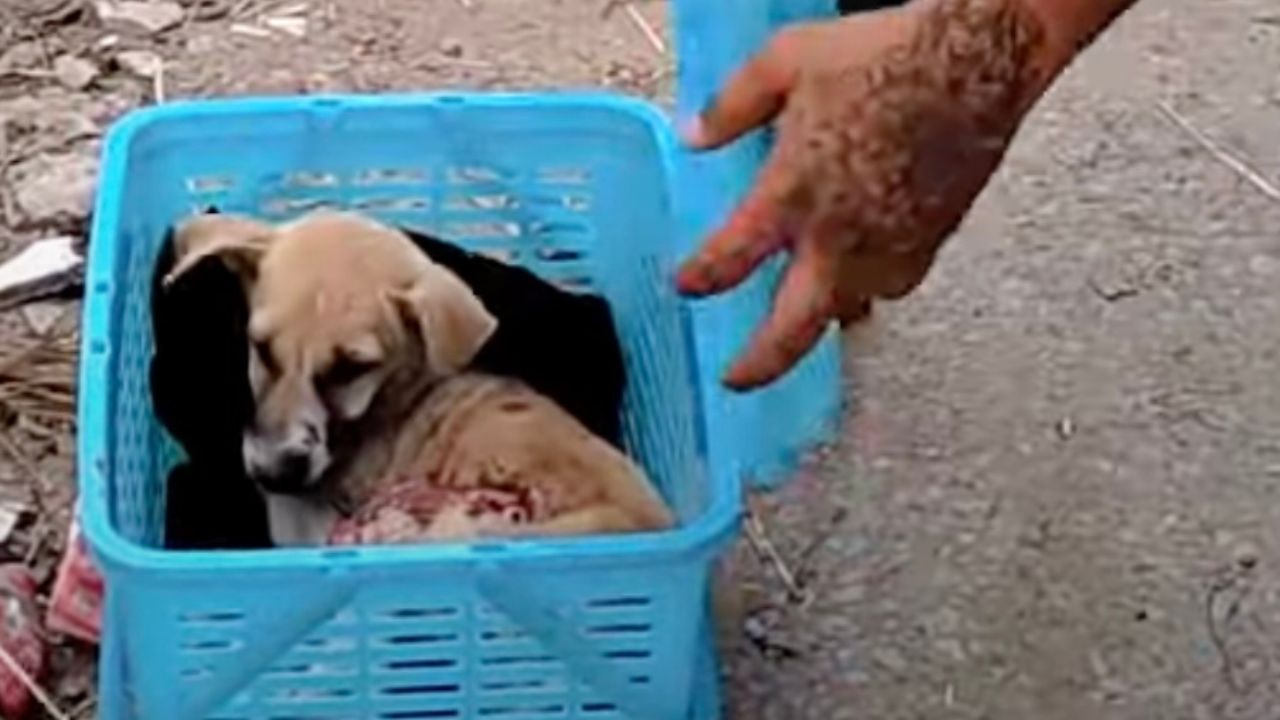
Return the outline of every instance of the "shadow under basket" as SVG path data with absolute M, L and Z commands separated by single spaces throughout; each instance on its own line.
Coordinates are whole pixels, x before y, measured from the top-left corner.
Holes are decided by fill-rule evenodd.
M 670 283 L 678 250 L 673 204 L 677 150 L 665 119 L 645 103 L 602 95 L 451 95 L 258 99 L 173 104 L 137 112 L 117 123 L 106 143 L 89 263 L 80 390 L 80 510 L 84 531 L 108 583 L 99 699 L 104 720 L 538 720 L 550 718 L 705 720 L 719 714 L 707 604 L 710 569 L 738 527 L 741 505 L 738 481 L 707 469 L 698 378 L 715 376 L 695 359 L 688 315 Z M 628 450 L 642 463 L 677 513 L 681 526 L 670 532 L 554 541 L 232 552 L 163 551 L 164 479 L 179 453 L 153 417 L 147 372 L 152 349 L 149 288 L 152 268 L 166 231 L 175 221 L 210 206 L 278 222 L 321 206 L 353 209 L 521 264 L 566 287 L 602 293 L 613 306 L 628 369 L 624 425 Z

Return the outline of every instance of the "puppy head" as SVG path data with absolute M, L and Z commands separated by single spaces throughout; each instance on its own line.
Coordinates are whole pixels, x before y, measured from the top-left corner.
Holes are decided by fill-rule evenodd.
M 498 322 L 459 278 L 430 260 L 400 232 L 355 215 L 321 211 L 275 229 L 262 250 L 248 249 L 257 243 L 228 243 L 216 252 L 246 279 L 250 300 L 250 380 L 256 402 L 255 419 L 244 433 L 243 452 L 248 474 L 270 492 L 304 493 L 314 488 L 334 461 L 336 438 L 358 436 L 362 423 L 395 414 L 398 403 L 410 402 L 420 389 L 463 369 L 491 336 Z

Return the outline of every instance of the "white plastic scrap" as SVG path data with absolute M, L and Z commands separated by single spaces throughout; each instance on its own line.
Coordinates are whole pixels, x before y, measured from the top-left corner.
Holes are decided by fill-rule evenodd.
M 0 266 L 0 308 L 22 303 L 44 293 L 56 292 L 68 286 L 83 268 L 84 260 L 77 247 L 77 238 L 62 236 L 43 240 L 33 243 Z

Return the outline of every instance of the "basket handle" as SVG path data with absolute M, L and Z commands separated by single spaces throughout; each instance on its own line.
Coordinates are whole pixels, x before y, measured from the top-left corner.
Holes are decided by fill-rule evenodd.
M 268 669 L 282 655 L 291 649 L 322 624 L 330 619 L 354 600 L 358 592 L 358 584 L 351 580 L 331 585 L 315 600 L 285 614 L 263 631 L 259 640 L 248 647 L 243 654 L 237 655 L 222 666 L 202 692 L 189 699 L 178 716 L 184 720 L 201 720 L 216 712 Z
M 671 702 L 666 698 L 642 695 L 607 662 L 602 659 L 598 650 L 576 632 L 571 618 L 567 613 L 557 610 L 551 602 L 537 596 L 538 583 L 495 562 L 481 564 L 477 572 L 477 585 L 484 598 L 535 637 L 562 660 L 575 675 L 617 706 L 620 712 L 630 720 L 683 720 L 685 708 L 664 707 Z

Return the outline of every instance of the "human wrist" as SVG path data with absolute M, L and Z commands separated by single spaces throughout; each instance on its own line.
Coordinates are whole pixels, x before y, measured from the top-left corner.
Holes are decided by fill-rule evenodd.
M 1034 16 L 1044 30 L 1044 51 L 1042 61 L 1050 75 L 1057 76 L 1084 50 L 1137 0 L 1008 0 L 1022 4 L 1026 12 Z
M 1051 0 L 914 0 L 905 8 L 916 28 L 912 51 L 931 57 L 946 93 L 961 110 L 996 120 L 996 124 L 1016 124 L 1043 94 L 1069 62 L 1061 37 L 1048 29 L 1049 20 L 1037 5 Z

